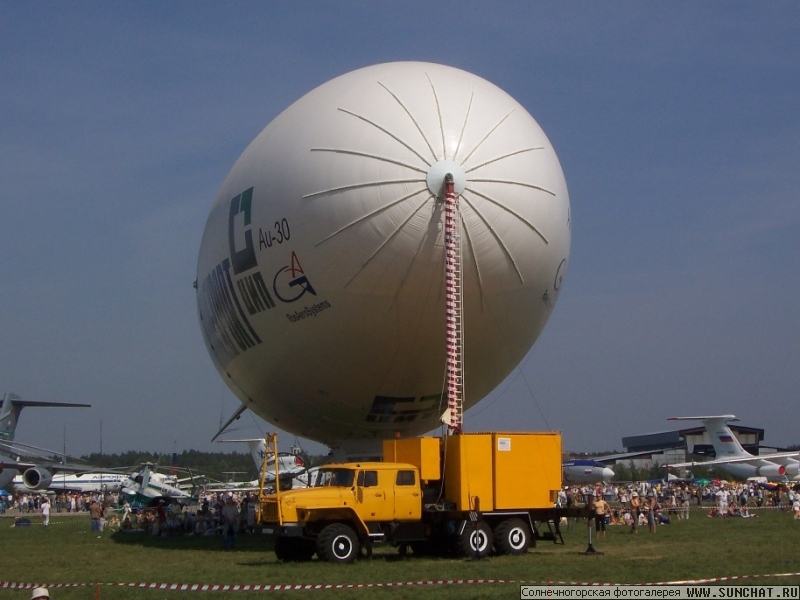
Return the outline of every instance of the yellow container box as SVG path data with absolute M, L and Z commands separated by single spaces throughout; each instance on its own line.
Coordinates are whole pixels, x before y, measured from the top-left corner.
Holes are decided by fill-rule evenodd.
M 561 484 L 561 436 L 558 432 L 528 433 L 469 433 L 446 437 L 444 459 L 445 498 L 456 504 L 456 510 L 481 512 L 552 507 Z
M 434 437 L 422 437 L 420 438 L 404 438 L 387 440 L 383 440 L 383 462 L 406 463 L 416 466 L 420 472 L 420 480 L 429 481 L 439 480 L 441 476 L 440 451 L 440 438 Z

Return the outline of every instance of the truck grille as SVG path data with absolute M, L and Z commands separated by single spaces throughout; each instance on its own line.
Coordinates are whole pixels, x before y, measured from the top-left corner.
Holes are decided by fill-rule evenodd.
M 269 522 L 273 523 L 278 522 L 278 505 L 277 501 L 273 500 L 267 500 L 263 502 L 262 509 L 262 522 Z

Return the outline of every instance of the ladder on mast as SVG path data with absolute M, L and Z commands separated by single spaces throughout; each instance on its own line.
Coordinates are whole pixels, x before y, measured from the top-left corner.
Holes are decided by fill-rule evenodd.
M 461 433 L 463 425 L 463 361 L 462 270 L 459 207 L 452 174 L 448 173 L 444 181 L 445 243 L 446 328 L 446 348 L 447 356 L 446 367 L 447 409 L 446 423 L 450 434 Z

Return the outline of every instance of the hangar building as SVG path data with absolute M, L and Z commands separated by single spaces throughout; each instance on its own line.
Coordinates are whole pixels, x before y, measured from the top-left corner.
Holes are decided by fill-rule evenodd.
M 713 445 L 704 427 L 701 425 L 687 428 L 623 437 L 622 444 L 625 449 L 625 454 L 619 456 L 615 463 L 633 464 L 637 468 L 649 469 L 653 464 L 666 464 L 692 461 L 692 455 L 706 457 L 710 460 L 716 457 Z M 755 455 L 774 453 L 777 449 L 761 446 L 764 436 L 764 429 L 744 426 L 732 421 L 729 426 L 734 435 L 747 451 Z

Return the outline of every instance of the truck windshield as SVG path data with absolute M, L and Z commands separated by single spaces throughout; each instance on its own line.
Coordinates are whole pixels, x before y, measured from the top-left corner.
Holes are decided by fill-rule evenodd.
M 327 469 L 320 471 L 317 483 L 318 487 L 324 486 L 343 487 L 352 487 L 354 480 L 354 471 L 350 469 Z

